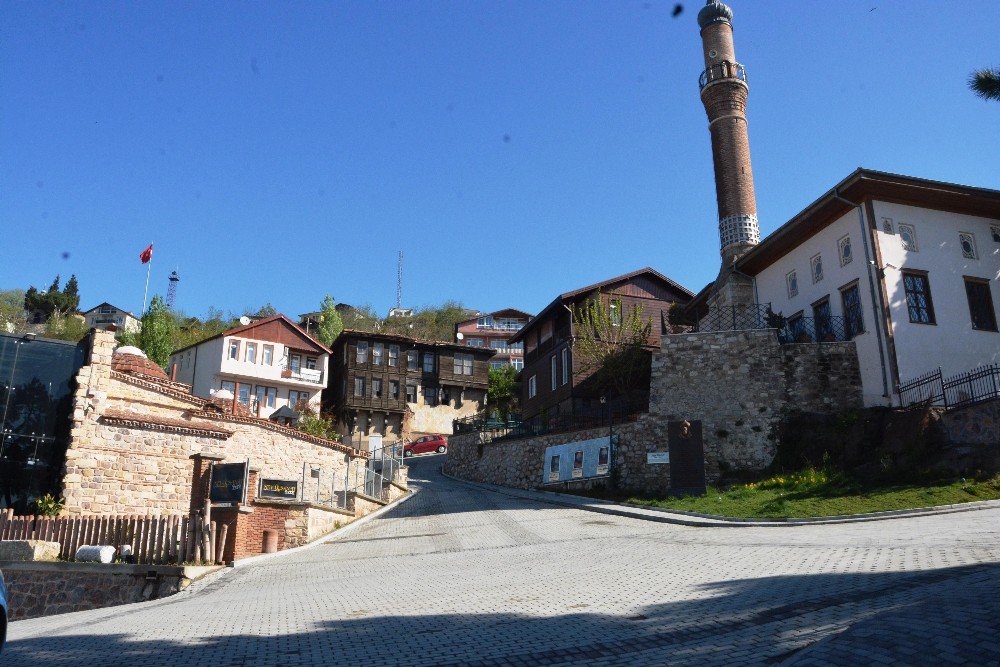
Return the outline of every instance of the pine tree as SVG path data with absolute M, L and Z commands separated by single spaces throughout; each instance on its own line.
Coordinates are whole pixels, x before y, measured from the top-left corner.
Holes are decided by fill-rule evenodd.
M 969 79 L 969 85 L 975 94 L 985 100 L 989 100 L 1000 101 L 1000 68 L 986 68 L 973 72 Z

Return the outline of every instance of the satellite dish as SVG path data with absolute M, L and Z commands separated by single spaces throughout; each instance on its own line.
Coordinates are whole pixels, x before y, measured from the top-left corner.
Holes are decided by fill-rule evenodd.
M 456 335 L 456 337 L 459 341 L 463 340 L 465 336 L 464 335 L 462 332 L 458 332 Z
M 239 318 L 239 321 L 241 325 L 248 325 L 252 322 L 251 321 L 249 317 L 244 315 Z

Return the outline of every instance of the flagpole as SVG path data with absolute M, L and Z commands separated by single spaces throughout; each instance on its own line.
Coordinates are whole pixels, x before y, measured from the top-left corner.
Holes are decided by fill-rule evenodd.
M 146 304 L 148 293 L 148 289 L 151 267 L 151 254 L 150 259 L 147 263 L 147 275 L 145 285 L 143 303 L 142 311 L 142 315 L 145 315 Z

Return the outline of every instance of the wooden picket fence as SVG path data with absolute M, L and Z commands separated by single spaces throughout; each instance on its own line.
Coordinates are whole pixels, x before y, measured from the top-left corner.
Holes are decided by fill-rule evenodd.
M 59 559 L 73 561 L 80 545 L 110 545 L 116 548 L 116 559 L 120 557 L 122 546 L 131 546 L 132 562 L 139 564 L 221 563 L 229 526 L 223 525 L 218 530 L 215 521 L 206 526 L 200 515 L 184 516 L 65 516 L 55 517 L 28 515 L 14 516 L 13 509 L 0 510 L 0 540 L 41 540 L 60 543 Z

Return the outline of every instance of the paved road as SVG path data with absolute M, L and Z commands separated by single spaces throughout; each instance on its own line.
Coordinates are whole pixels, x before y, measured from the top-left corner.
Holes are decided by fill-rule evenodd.
M 441 456 L 413 460 L 410 477 L 418 495 L 339 540 L 232 571 L 191 591 L 160 601 L 12 623 L 1 665 L 213 665 L 516 665 L 798 664 L 947 663 L 1000 664 L 1000 510 L 857 524 L 784 528 L 690 528 L 610 516 L 514 498 L 448 481 L 437 472 Z

